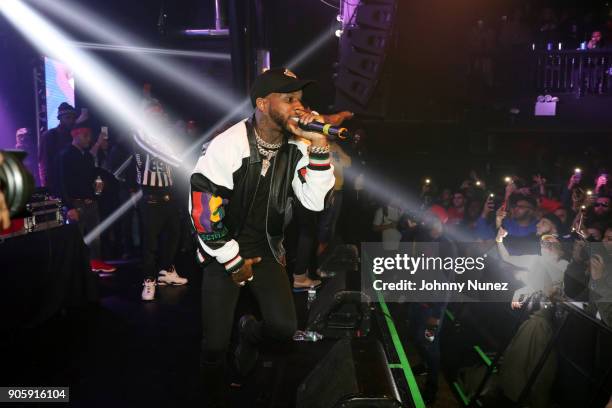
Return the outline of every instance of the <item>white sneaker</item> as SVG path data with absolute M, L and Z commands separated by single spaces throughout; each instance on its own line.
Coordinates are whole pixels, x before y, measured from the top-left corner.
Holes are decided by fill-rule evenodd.
M 149 300 L 153 300 L 155 296 L 155 288 L 156 284 L 154 280 L 146 279 L 143 284 L 143 290 L 141 296 L 143 301 L 144 300 L 149 301 Z
M 176 272 L 174 268 L 167 271 L 163 270 L 160 271 L 156 282 L 160 285 L 164 285 L 168 284 L 175 285 L 183 285 L 187 283 L 188 279 L 179 276 Z

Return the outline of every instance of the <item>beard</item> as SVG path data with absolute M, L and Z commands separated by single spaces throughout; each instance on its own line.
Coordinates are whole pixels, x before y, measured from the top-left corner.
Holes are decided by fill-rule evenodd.
M 270 118 L 274 124 L 275 123 L 280 129 L 287 131 L 291 131 L 290 130 L 288 126 L 288 118 L 284 118 L 280 113 L 274 110 L 271 110 L 269 114 Z

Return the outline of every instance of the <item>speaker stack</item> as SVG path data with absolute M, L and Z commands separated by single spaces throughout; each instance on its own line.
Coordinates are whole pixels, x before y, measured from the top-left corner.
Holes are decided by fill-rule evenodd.
M 396 0 L 363 0 L 358 4 L 352 6 L 349 13 L 344 14 L 343 30 L 339 44 L 339 59 L 337 76 L 335 82 L 336 90 L 335 109 L 346 109 L 361 113 L 383 115 L 385 110 L 385 92 L 388 85 L 384 80 L 387 56 L 393 36 L 393 29 L 396 13 Z

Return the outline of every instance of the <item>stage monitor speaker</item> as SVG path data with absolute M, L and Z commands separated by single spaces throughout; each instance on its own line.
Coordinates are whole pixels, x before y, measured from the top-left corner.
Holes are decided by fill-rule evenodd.
M 297 408 L 401 408 L 400 398 L 382 346 L 378 340 L 370 339 L 344 339 L 337 342 L 331 350 L 300 385 L 297 390 L 296 403 Z
M 395 11 L 395 4 L 392 3 L 388 4 L 361 4 L 357 7 L 356 16 L 357 26 L 364 27 L 375 28 L 385 30 L 390 30 L 393 23 Z
M 329 338 L 364 337 L 368 335 L 371 327 L 371 310 L 369 297 L 362 292 L 345 290 L 346 286 L 346 272 L 340 272 L 329 281 L 319 292 L 316 299 L 311 306 L 308 319 L 307 330 L 321 333 L 324 337 Z

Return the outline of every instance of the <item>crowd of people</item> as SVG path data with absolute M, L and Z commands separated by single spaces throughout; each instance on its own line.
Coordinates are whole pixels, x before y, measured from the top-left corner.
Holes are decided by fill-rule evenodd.
M 42 134 L 38 160 L 26 163 L 40 179 L 40 184 L 64 201 L 67 221 L 76 223 L 84 237 L 93 230 L 125 200 L 140 192 L 143 198 L 104 234 L 89 241 L 92 271 L 112 273 L 116 267 L 100 260 L 104 254 L 111 257 L 141 249 L 143 280 L 142 300 L 154 300 L 156 285 L 185 285 L 188 280 L 177 273 L 174 264 L 178 250 L 186 245 L 206 266 L 203 284 L 203 307 L 204 335 L 202 369 L 209 384 L 217 384 L 228 344 L 233 312 L 240 287 L 247 286 L 257 295 L 267 326 L 248 315 L 240 320 L 241 342 L 235 358 L 240 371 L 250 372 L 257 357 L 256 346 L 267 335 L 290 338 L 296 328 L 293 308 L 275 305 L 292 303 L 284 285 L 286 257 L 283 242 L 286 224 L 295 213 L 297 229 L 294 243 L 289 243 L 293 291 L 317 288 L 325 274 L 318 263 L 340 240 L 357 243 L 369 240 L 381 240 L 385 250 L 396 250 L 401 242 L 439 242 L 446 256 L 456 256 L 470 250 L 466 243 L 477 243 L 479 250 L 495 252 L 501 269 L 509 270 L 519 288 L 507 307 L 518 310 L 535 301 L 545 305 L 561 301 L 578 301 L 586 312 L 612 327 L 612 182 L 603 163 L 572 169 L 563 185 L 549 184 L 545 174 L 479 177 L 475 170 L 455 189 L 426 177 L 420 186 L 385 198 L 373 209 L 374 193 L 368 193 L 368 169 L 364 155 L 362 129 L 357 129 L 351 142 L 330 143 L 313 133 L 299 130 L 289 116 L 295 114 L 303 121 L 319 120 L 338 125 L 353 116 L 350 112 L 319 116 L 301 103 L 301 89 L 308 84 L 286 70 L 263 75 L 252 92 L 254 116 L 227 129 L 206 146 L 189 181 L 191 190 L 189 208 L 184 204 L 189 186 L 174 175 L 175 163 L 145 148 L 141 131 L 135 130 L 120 143 L 109 138 L 108 128 L 102 127 L 95 142 L 88 115 L 63 102 L 58 109 L 59 126 Z M 410 329 L 424 357 L 423 372 L 428 374 L 424 394 L 427 401 L 436 400 L 440 362 L 439 338 L 446 304 L 412 303 Z M 142 116 L 162 127 L 172 128 L 161 102 L 149 97 L 143 102 Z M 17 131 L 17 144 L 26 150 L 33 149 L 32 135 L 25 129 Z M 551 326 L 550 311 L 544 307 L 530 314 Z M 522 349 L 511 345 L 506 353 L 515 353 L 511 361 L 520 365 Z M 508 398 L 517 398 L 515 380 L 504 391 Z M 194 133 L 195 125 L 180 123 L 177 128 Z M 286 131 L 306 139 L 286 142 Z M 349 219 L 338 229 L 339 218 Z
M 101 259 L 128 259 L 143 257 L 143 283 L 142 300 L 154 300 L 156 285 L 185 285 L 188 279 L 178 275 L 173 264 L 179 250 L 188 251 L 192 249 L 189 221 L 186 207 L 177 201 L 179 195 L 187 196 L 187 181 L 176 180 L 172 170 L 176 163 L 168 163 L 142 148 L 142 130 L 134 130 L 121 137 L 110 138 L 108 126 L 102 126 L 94 141 L 94 127 L 87 109 L 77 110 L 65 101 L 57 110 L 58 126 L 43 133 L 37 146 L 35 135 L 26 128 L 16 131 L 16 148 L 27 151 L 28 155 L 24 163 L 45 193 L 62 199 L 65 221 L 76 224 L 84 238 L 93 232 L 91 239 L 87 239 L 90 255 L 90 267 L 93 272 L 111 274 L 117 270 L 116 266 Z M 150 122 L 177 135 L 194 133 L 196 129 L 194 122 L 171 124 L 160 101 L 150 96 L 144 97 L 140 113 Z M 105 231 L 95 232 L 102 220 L 112 215 L 119 205 L 131 199 L 133 206 Z M 139 192 L 143 195 L 139 201 L 132 198 Z
M 439 242 L 451 247 L 454 255 L 467 256 L 475 252 L 489 254 L 496 262 L 489 273 L 510 276 L 516 291 L 506 307 L 519 310 L 541 303 L 542 309 L 527 312 L 528 318 L 521 326 L 507 349 L 504 359 L 507 363 L 500 373 L 502 391 L 506 397 L 516 402 L 527 378 L 517 379 L 517 374 L 536 364 L 526 356 L 539 355 L 546 345 L 553 327 L 552 304 L 564 301 L 576 304 L 605 325 L 612 326 L 612 237 L 611 186 L 607 170 L 602 167 L 576 168 L 567 175 L 566 183 L 560 186 L 549 184 L 545 176 L 538 174 L 528 179 L 515 176 L 481 178 L 474 172 L 457 188 L 438 188 L 433 179 L 425 178 L 419 191 L 414 189 L 411 196 L 419 196 L 416 207 L 408 207 L 400 194 L 375 210 L 372 229 L 380 237 L 386 250 L 397 250 L 402 242 Z M 424 397 L 431 402 L 435 399 L 440 356 L 438 337 L 446 304 L 435 303 L 436 308 L 429 304 L 412 304 L 414 317 L 409 323 L 424 358 L 423 372 L 428 374 Z M 555 371 L 547 364 L 531 395 L 538 398 L 537 406 L 547 406 Z

